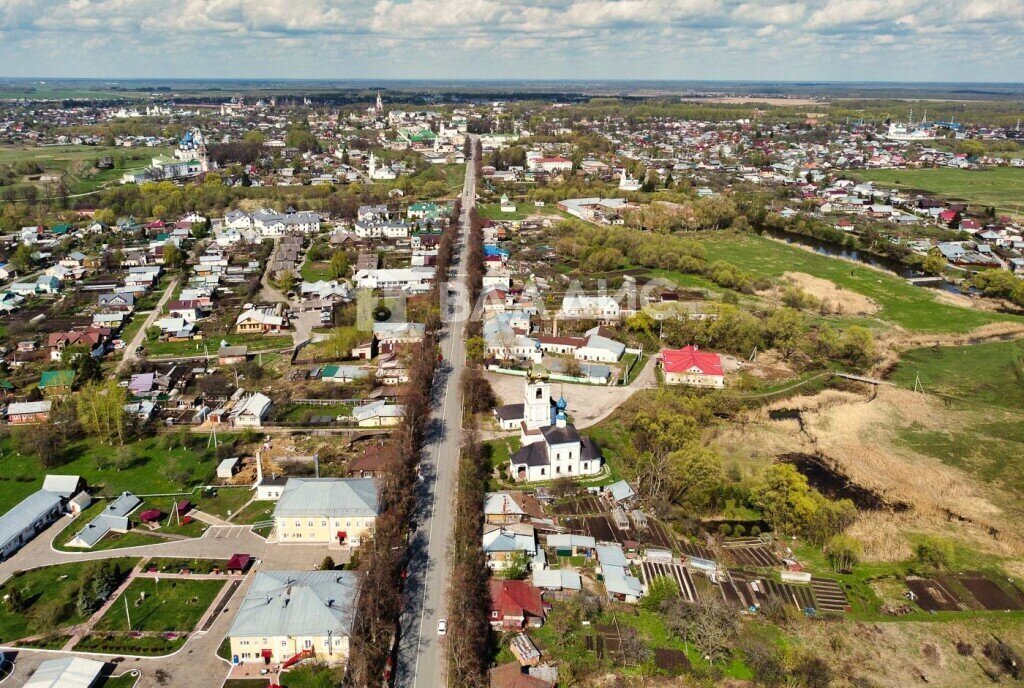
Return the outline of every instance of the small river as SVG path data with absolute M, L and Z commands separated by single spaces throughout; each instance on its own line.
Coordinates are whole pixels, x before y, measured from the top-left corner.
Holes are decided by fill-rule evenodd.
M 928 277 L 926 274 L 894 259 L 874 255 L 855 250 L 813 237 L 765 228 L 764 234 L 791 244 L 802 246 L 811 249 L 818 254 L 850 260 L 893 273 L 904 279 Z M 954 294 L 964 293 L 957 284 L 942 279 L 916 285 L 924 287 L 938 289 Z

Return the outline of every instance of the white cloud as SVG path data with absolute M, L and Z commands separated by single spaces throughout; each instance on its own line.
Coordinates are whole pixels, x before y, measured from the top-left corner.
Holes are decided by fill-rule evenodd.
M 0 75 L 145 76 L 440 77 L 707 78 L 836 79 L 915 79 L 942 74 L 951 79 L 1020 80 L 1024 65 L 1018 36 L 1024 29 L 1024 0 L 0 0 Z

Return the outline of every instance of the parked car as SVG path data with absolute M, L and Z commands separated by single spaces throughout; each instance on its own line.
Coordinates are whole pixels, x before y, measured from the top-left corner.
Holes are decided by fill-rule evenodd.
M 445 636 L 447 629 L 447 623 L 445 619 L 440 619 L 437 623 L 437 632 L 439 636 Z

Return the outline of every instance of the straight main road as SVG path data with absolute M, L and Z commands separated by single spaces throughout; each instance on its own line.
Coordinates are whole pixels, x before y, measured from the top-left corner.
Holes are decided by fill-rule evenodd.
M 466 359 L 465 341 L 466 321 L 460 318 L 447 324 L 440 343 L 443 360 L 441 373 L 435 386 L 435 409 L 429 431 L 431 440 L 425 448 L 421 464 L 422 486 L 419 497 L 418 526 L 410 548 L 409 576 L 405 591 L 406 608 L 402 619 L 396 669 L 396 685 L 405 688 L 440 688 L 445 685 L 445 666 L 442 640 L 437 634 L 437 622 L 447 615 L 449 575 L 448 546 L 454 527 L 454 500 L 458 462 L 461 448 L 463 405 L 461 381 Z M 467 164 L 462 200 L 462 212 L 460 233 L 453 254 L 451 280 L 465 283 L 466 275 L 463 266 L 463 256 L 469 235 L 469 211 L 475 204 L 475 164 L 471 159 Z

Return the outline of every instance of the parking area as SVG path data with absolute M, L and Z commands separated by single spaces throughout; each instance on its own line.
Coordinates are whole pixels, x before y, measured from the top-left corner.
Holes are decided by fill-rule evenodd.
M 247 525 L 220 526 L 210 526 L 207 530 L 205 537 L 216 539 L 239 539 L 245 537 L 246 533 L 252 529 Z

